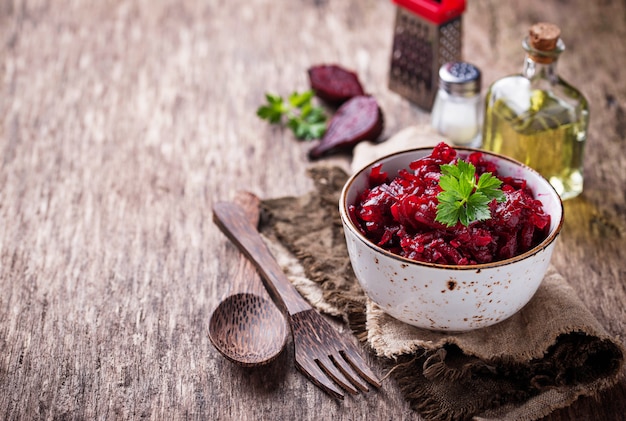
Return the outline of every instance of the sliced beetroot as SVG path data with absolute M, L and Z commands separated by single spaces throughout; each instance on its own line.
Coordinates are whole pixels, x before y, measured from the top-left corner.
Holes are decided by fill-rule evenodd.
M 327 129 L 323 137 L 315 147 L 309 151 L 309 159 L 318 159 L 326 155 L 336 152 L 350 149 L 363 140 L 377 140 L 383 130 L 384 124 L 384 120 L 382 112 L 375 98 L 371 96 L 362 95 L 354 97 L 346 102 L 338 109 L 329 122 Z
M 314 66 L 308 69 L 309 80 L 311 87 L 319 98 L 333 105 L 339 105 L 356 96 L 364 95 L 364 91 L 356 73 L 341 67 L 342 66 L 334 65 L 320 65 Z

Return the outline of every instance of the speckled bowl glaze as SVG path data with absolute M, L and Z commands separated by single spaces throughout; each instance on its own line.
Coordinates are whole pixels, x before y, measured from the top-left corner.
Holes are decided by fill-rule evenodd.
M 433 148 L 419 148 L 389 155 L 373 162 L 351 176 L 342 190 L 339 207 L 351 263 L 357 278 L 367 295 L 390 315 L 403 322 L 425 329 L 441 331 L 466 331 L 493 325 L 513 315 L 529 302 L 539 287 L 547 269 L 563 222 L 563 206 L 560 197 L 547 180 L 530 168 L 509 158 L 491 153 L 480 151 L 497 165 L 500 175 L 524 178 L 551 217 L 550 233 L 542 243 L 525 253 L 513 258 L 488 264 L 464 266 L 432 264 L 410 260 L 384 250 L 368 240 L 358 229 L 349 217 L 348 206 L 355 203 L 357 194 L 368 187 L 368 178 L 372 167 L 379 162 L 383 164 L 382 170 L 394 177 L 401 168 L 408 168 L 410 162 L 430 154 Z M 465 158 L 476 149 L 455 147 L 459 157 Z

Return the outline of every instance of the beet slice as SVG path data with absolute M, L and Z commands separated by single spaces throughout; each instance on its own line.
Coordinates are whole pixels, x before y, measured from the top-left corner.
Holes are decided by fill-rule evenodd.
M 367 95 L 363 95 L 354 97 L 346 102 L 338 109 L 329 122 L 327 129 L 323 137 L 315 147 L 309 151 L 309 158 L 313 160 L 318 159 L 326 155 L 336 152 L 350 149 L 362 140 L 376 140 L 382 133 L 384 126 L 384 120 L 382 111 L 374 97 Z
M 365 93 L 356 73 L 337 65 L 332 64 L 330 65 L 319 65 L 308 68 L 308 74 L 311 87 L 319 98 L 333 105 L 340 105 L 349 99 L 360 95 L 364 95 Z

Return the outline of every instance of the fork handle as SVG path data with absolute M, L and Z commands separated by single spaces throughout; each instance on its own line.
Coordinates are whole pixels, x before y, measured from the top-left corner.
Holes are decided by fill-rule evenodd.
M 215 223 L 221 230 L 254 264 L 266 282 L 266 286 L 272 291 L 274 296 L 278 296 L 290 316 L 313 307 L 303 298 L 287 278 L 282 269 L 277 262 L 254 225 L 250 223 L 242 208 L 236 204 L 228 202 L 221 202 L 214 205 L 213 210 L 213 219 Z

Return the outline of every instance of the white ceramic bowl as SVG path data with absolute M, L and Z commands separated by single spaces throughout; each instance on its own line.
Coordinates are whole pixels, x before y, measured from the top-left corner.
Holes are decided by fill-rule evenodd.
M 433 264 L 414 261 L 389 252 L 376 245 L 364 236 L 349 217 L 348 206 L 355 203 L 358 193 L 368 187 L 368 179 L 372 166 L 382 162 L 382 168 L 392 179 L 400 169 L 409 167 L 410 162 L 430 154 L 433 148 L 420 148 L 392 154 L 371 163 L 350 177 L 342 191 L 339 207 L 351 263 L 357 278 L 367 295 L 386 312 L 400 321 L 425 329 L 444 331 L 467 331 L 495 324 L 515 314 L 532 298 L 546 273 L 563 220 L 563 204 L 558 194 L 546 179 L 530 168 L 509 158 L 483 151 L 479 151 L 496 164 L 500 175 L 524 178 L 551 218 L 549 234 L 545 240 L 529 251 L 513 258 L 492 263 L 465 266 Z M 459 157 L 464 158 L 476 149 L 454 147 Z

